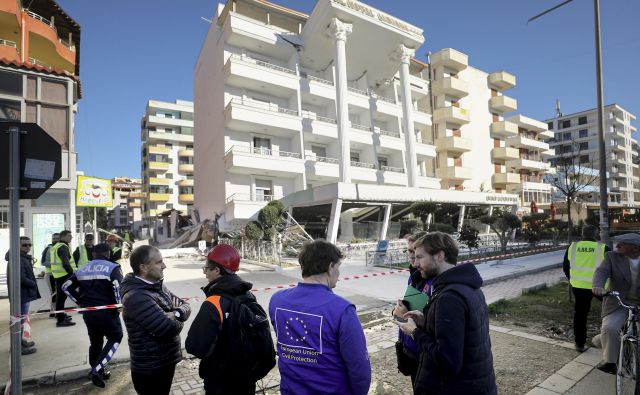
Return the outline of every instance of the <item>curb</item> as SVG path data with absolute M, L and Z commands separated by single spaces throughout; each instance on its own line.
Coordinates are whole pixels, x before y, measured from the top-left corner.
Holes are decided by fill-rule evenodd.
M 539 267 L 520 271 L 516 273 L 511 273 L 492 278 L 491 279 L 483 280 L 482 286 L 490 285 L 499 282 L 505 281 L 519 277 L 538 273 L 544 271 L 563 267 L 561 262 Z

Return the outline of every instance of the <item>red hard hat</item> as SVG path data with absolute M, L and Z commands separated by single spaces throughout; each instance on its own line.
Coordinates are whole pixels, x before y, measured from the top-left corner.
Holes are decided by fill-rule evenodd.
M 220 244 L 213 247 L 209 252 L 207 256 L 207 259 L 216 263 L 228 270 L 233 272 L 237 272 L 239 268 L 240 256 L 238 252 L 235 248 L 230 245 L 226 244 Z
M 108 241 L 117 241 L 117 237 L 115 235 L 109 234 L 106 239 Z

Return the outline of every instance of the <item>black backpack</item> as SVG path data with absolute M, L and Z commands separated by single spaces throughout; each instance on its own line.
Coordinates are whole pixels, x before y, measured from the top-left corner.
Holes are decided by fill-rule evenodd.
M 271 335 L 269 319 L 266 312 L 251 293 L 247 292 L 247 294 L 231 297 L 232 303 L 229 316 L 229 344 L 227 357 L 230 358 L 230 364 L 247 373 L 250 378 L 255 381 L 259 380 L 266 376 L 276 364 L 276 353 Z

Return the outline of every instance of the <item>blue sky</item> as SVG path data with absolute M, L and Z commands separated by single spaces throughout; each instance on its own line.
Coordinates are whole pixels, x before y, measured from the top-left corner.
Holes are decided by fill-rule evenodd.
M 107 178 L 122 176 L 140 177 L 140 121 L 148 99 L 170 100 L 193 98 L 193 68 L 208 26 L 200 17 L 211 18 L 218 2 L 207 0 L 113 0 L 104 2 L 81 0 L 57 0 L 63 9 L 81 25 L 81 75 L 83 95 L 76 118 L 76 149 L 79 154 L 78 168 L 87 174 Z M 506 93 L 518 100 L 518 113 L 542 120 L 554 116 L 556 98 L 560 99 L 562 112 L 569 113 L 596 107 L 593 17 L 593 0 L 577 0 L 527 25 L 527 19 L 561 2 L 561 0 L 467 0 L 451 1 L 399 0 L 365 0 L 366 3 L 423 29 L 426 40 L 415 56 L 424 61 L 426 52 L 448 47 L 456 48 L 468 55 L 470 65 L 486 71 L 507 70 L 517 76 L 517 86 Z M 640 117 L 640 31 L 637 27 L 637 19 L 640 14 L 640 2 L 636 0 L 601 1 L 601 11 L 605 104 L 616 102 Z M 279 0 L 273 2 L 308 13 L 313 9 L 316 0 Z

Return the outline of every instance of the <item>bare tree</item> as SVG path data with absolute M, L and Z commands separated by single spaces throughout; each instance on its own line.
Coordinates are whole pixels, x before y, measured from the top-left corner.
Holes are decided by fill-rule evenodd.
M 588 190 L 590 186 L 597 185 L 599 181 L 599 173 L 594 164 L 593 157 L 585 152 L 586 150 L 579 143 L 572 139 L 567 143 L 556 146 L 556 154 L 558 157 L 556 164 L 556 174 L 547 174 L 545 177 L 548 183 L 554 186 L 558 193 L 562 194 L 566 203 L 568 219 L 567 234 L 568 239 L 570 239 L 573 225 L 571 213 L 572 204 L 577 203 L 579 195 Z

